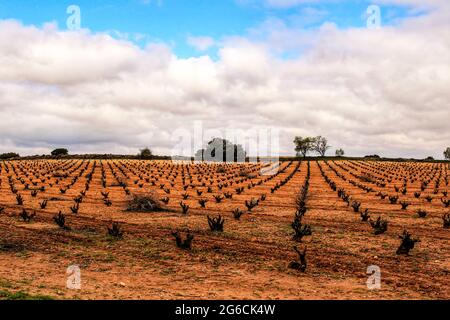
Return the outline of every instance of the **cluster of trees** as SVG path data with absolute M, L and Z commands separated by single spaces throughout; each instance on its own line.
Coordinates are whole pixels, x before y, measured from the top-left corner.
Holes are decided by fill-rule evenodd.
M 375 154 L 371 155 L 367 155 L 363 157 L 365 158 L 380 159 L 381 157 L 379 155 Z
M 196 152 L 195 156 L 195 160 L 200 161 L 225 162 L 244 162 L 246 158 L 246 153 L 241 145 L 234 144 L 226 139 L 219 138 L 215 138 L 207 144 L 206 149 L 201 149 Z M 296 155 L 306 157 L 307 154 L 311 152 L 315 152 L 322 157 L 325 157 L 327 151 L 332 147 L 328 145 L 328 139 L 322 136 L 312 137 L 305 137 L 297 136 L 294 140 Z M 139 151 L 138 157 L 142 159 L 150 159 L 154 158 L 153 154 L 150 148 L 147 147 Z M 62 156 L 70 154 L 67 148 L 56 148 L 51 153 L 52 156 Z M 21 156 L 16 153 L 11 152 L 0 154 L 0 160 L 16 158 Z M 345 154 L 344 150 L 342 148 L 335 150 L 335 157 L 343 157 Z M 450 147 L 447 147 L 443 153 L 445 160 L 450 160 Z M 369 155 L 365 158 L 381 158 L 377 155 Z M 427 160 L 435 160 L 431 157 L 428 157 Z
M 51 153 L 52 156 L 64 156 L 69 154 L 69 153 L 68 149 L 64 148 L 56 148 L 58 149 L 54 149 Z
M 235 144 L 228 140 L 220 138 L 215 138 L 207 143 L 206 149 L 201 149 L 196 152 L 195 157 L 196 162 L 197 161 L 226 162 L 245 162 L 246 158 L 246 153 L 242 145 Z
M 9 152 L 10 153 L 6 153 L 0 154 L 0 160 L 6 160 L 14 158 L 18 158 L 21 156 L 17 153 Z
M 139 151 L 138 158 L 143 159 L 151 159 L 153 158 L 153 154 L 150 148 L 147 147 Z M 58 149 L 54 149 L 51 153 L 52 156 L 65 156 L 69 154 L 69 153 L 68 149 L 64 148 L 56 148 Z
M 328 145 L 328 139 L 322 136 L 312 137 L 303 137 L 297 136 L 294 140 L 296 155 L 306 157 L 307 154 L 311 152 L 315 152 L 322 157 L 324 157 L 327 151 L 332 147 Z M 344 156 L 345 153 L 343 149 L 337 149 L 336 152 L 336 156 L 340 157 Z
M 150 148 L 147 147 L 139 151 L 138 158 L 143 159 L 151 159 L 153 158 L 153 154 Z M 65 156 L 69 154 L 69 153 L 68 149 L 64 148 L 56 148 L 58 149 L 54 149 L 51 153 L 52 156 Z
M 142 159 L 151 159 L 153 156 L 153 154 L 150 148 L 146 147 L 147 148 L 142 149 L 139 154 L 138 157 Z
M 339 149 L 337 149 L 335 153 L 336 157 L 343 157 L 345 154 L 344 150 L 341 148 Z
M 207 144 L 206 148 L 198 150 L 195 155 L 195 160 L 200 161 L 225 162 L 245 162 L 246 157 L 246 153 L 242 146 L 221 138 L 215 138 Z M 314 137 L 305 137 L 297 136 L 294 140 L 296 155 L 306 157 L 307 154 L 311 152 L 315 152 L 322 157 L 325 157 L 327 151 L 332 147 L 328 145 L 328 140 L 324 137 L 320 136 Z M 153 159 L 154 155 L 148 147 L 141 150 L 138 155 L 138 158 L 143 159 Z M 65 156 L 69 154 L 68 148 L 56 148 L 51 153 L 52 156 Z M 19 153 L 10 152 L 6 153 L 0 154 L 0 160 L 4 160 L 16 158 L 20 158 Z M 345 154 L 344 150 L 342 148 L 335 150 L 335 157 L 343 157 Z M 443 153 L 446 160 L 450 160 L 450 147 L 447 147 Z M 368 157 L 375 158 L 381 158 L 377 155 L 367 156 Z M 429 161 L 433 158 L 429 157 Z
M 324 157 L 327 151 L 331 148 L 328 144 L 328 140 L 324 137 L 320 136 L 314 137 L 305 137 L 297 136 L 294 140 L 296 155 L 306 157 L 307 154 L 311 152 L 315 152 L 322 157 Z M 345 154 L 344 150 L 342 148 L 335 150 L 335 157 L 343 157 Z M 447 147 L 443 153 L 445 160 L 450 160 L 450 147 Z M 380 158 L 380 155 L 368 155 L 370 156 L 365 156 L 365 158 Z M 435 160 L 431 157 L 429 157 L 425 160 Z
M 444 151 L 443 155 L 444 153 L 444 157 L 446 160 L 450 160 L 450 147 L 446 147 L 448 148 Z

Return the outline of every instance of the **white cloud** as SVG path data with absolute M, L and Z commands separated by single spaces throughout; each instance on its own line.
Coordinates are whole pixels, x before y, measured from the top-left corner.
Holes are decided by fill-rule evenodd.
M 383 4 L 396 5 L 409 6 L 413 7 L 426 8 L 431 8 L 444 7 L 448 6 L 448 1 L 446 0 L 429 0 L 425 1 L 421 0 L 373 0 L 373 3 L 378 4 L 385 5 Z
M 305 6 L 310 5 L 319 5 L 336 4 L 343 3 L 354 2 L 354 0 L 235 0 L 239 5 L 262 6 L 277 9 L 287 9 Z M 370 1 L 367 1 L 367 4 L 392 5 L 397 5 L 419 9 L 433 9 L 448 6 L 448 0 L 379 0 L 374 0 Z
M 177 57 L 167 45 L 154 44 L 142 49 L 132 43 L 101 34 L 65 32 L 49 27 L 43 29 L 26 26 L 14 21 L 0 21 L 0 152 L 16 150 L 24 154 L 43 153 L 56 146 L 68 146 L 73 152 L 102 152 L 133 153 L 147 145 L 162 153 L 169 153 L 173 144 L 172 133 L 177 129 L 191 130 L 194 120 L 201 120 L 206 128 L 227 128 L 244 129 L 250 126 L 275 127 L 281 130 L 281 150 L 283 154 L 292 154 L 292 140 L 295 135 L 326 135 L 334 147 L 343 147 L 349 155 L 379 154 L 389 156 L 440 156 L 450 140 L 448 121 L 450 117 L 450 46 L 448 10 L 441 10 L 416 18 L 411 18 L 395 27 L 388 27 L 378 30 L 356 29 L 340 30 L 329 24 L 314 32 L 296 31 L 279 22 L 271 22 L 271 27 L 251 31 L 247 37 L 230 37 L 221 42 L 217 62 L 207 56 L 185 59 Z M 302 56 L 289 60 L 277 58 L 278 52 L 297 47 L 302 48 Z M 281 37 L 283 33 L 303 35 L 304 39 L 293 45 L 292 37 Z

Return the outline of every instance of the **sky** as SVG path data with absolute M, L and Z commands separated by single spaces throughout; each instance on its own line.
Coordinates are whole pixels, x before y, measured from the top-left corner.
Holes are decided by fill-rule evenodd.
M 351 157 L 373 154 L 389 157 L 443 158 L 442 152 L 450 143 L 450 2 L 445 0 L 202 0 L 60 1 L 0 0 L 0 152 L 16 151 L 22 155 L 45 154 L 57 147 L 67 147 L 73 153 L 117 153 L 134 154 L 146 145 L 159 154 L 188 154 L 213 136 L 230 135 L 248 147 L 269 131 L 280 155 L 294 155 L 292 142 L 295 136 L 327 136 L 331 147 L 329 154 L 342 147 Z M 204 133 L 197 139 L 198 127 Z

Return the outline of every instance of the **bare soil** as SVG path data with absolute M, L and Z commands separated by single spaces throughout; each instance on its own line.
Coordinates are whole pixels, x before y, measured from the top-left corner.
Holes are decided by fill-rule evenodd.
M 306 178 L 307 162 L 302 162 L 296 172 L 296 162 L 280 164 L 286 170 L 267 181 L 268 176 L 258 175 L 260 165 L 227 165 L 224 173 L 215 165 L 183 165 L 152 161 L 26 161 L 1 163 L 0 216 L 0 292 L 25 292 L 30 295 L 49 296 L 62 299 L 449 299 L 450 251 L 450 229 L 444 229 L 442 216 L 450 211 L 441 202 L 442 192 L 450 191 L 450 186 L 444 182 L 450 177 L 449 164 L 369 162 L 348 161 L 310 162 L 311 177 L 306 205 L 308 210 L 303 220 L 312 227 L 312 234 L 298 243 L 292 240 L 293 231 L 290 226 L 296 210 L 295 198 Z M 389 221 L 388 232 L 375 236 L 372 228 L 330 188 L 319 170 L 320 165 L 329 178 L 362 204 L 361 209 L 368 209 L 372 218 L 383 217 Z M 126 212 L 129 196 L 117 181 L 126 181 L 131 195 L 155 190 L 161 198 L 169 198 L 166 212 Z M 399 236 L 406 228 L 419 241 L 407 256 L 395 254 L 400 242 Z M 293 246 L 307 247 L 307 268 L 305 273 L 287 268 L 289 263 L 297 258 Z M 67 268 L 75 264 L 81 268 L 81 290 L 66 288 Z M 177 248 L 171 232 L 179 230 L 183 235 L 188 230 L 195 236 L 190 251 Z M 370 290 L 367 286 L 367 267 L 377 265 L 381 271 L 381 289 Z M 210 232 L 207 216 L 225 216 L 224 232 Z M 93 170 L 92 180 L 76 215 L 70 211 L 75 199 L 85 188 L 88 173 Z M 406 210 L 376 195 L 380 191 L 412 203 Z M 113 221 L 119 222 L 125 235 L 119 240 L 107 235 L 107 228 Z M 60 211 L 65 214 L 70 231 L 59 228 L 52 219 Z M 385 179 L 386 187 L 357 179 L 364 172 L 371 172 L 379 183 Z M 246 200 L 257 199 L 264 194 L 267 198 L 249 213 L 244 204 Z M 18 205 L 7 177 L 25 200 L 23 205 Z M 213 196 L 227 191 L 234 195 L 217 204 Z M 23 222 L 19 215 L 24 210 L 37 216 L 30 222 Z M 239 172 L 252 167 L 257 177 L 243 178 Z M 246 211 L 240 220 L 234 220 L 232 212 L 236 207 Z M 292 179 L 271 194 L 271 188 L 292 174 Z M 418 199 L 414 195 L 426 179 L 430 181 Z M 181 214 L 180 200 L 190 206 L 188 215 Z M 407 193 L 403 194 L 393 189 L 402 185 L 407 178 Z M 427 218 L 418 218 L 417 211 L 420 207 L 428 211 Z M 370 193 L 352 184 L 350 180 L 373 189 Z M 101 192 L 109 192 L 110 206 L 105 205 Z M 204 209 L 197 203 L 200 198 L 209 200 Z M 45 199 L 49 200 L 46 209 L 41 209 L 39 203 Z M 33 197 L 30 189 L 46 188 Z M 106 187 L 102 187 L 102 167 L 106 178 Z M 54 172 L 67 173 L 68 177 L 55 177 Z M 239 185 L 246 189 L 238 195 L 235 190 Z M 63 195 L 59 188 L 72 184 Z M 160 188 L 160 183 L 171 190 L 169 194 Z M 183 172 L 188 189 L 183 190 Z M 430 203 L 425 198 L 426 194 L 434 197 Z M 185 192 L 190 196 L 186 201 L 182 196 Z M 433 192 L 438 181 L 438 194 Z M 219 183 L 228 185 L 219 190 Z M 196 190 L 204 191 L 200 197 Z M 209 185 L 213 192 L 206 192 Z

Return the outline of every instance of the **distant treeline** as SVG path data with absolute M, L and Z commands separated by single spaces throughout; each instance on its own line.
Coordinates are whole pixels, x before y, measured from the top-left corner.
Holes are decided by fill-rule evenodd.
M 49 160 L 64 159 L 101 160 L 142 160 L 143 158 L 139 155 L 126 155 L 104 154 L 92 154 L 70 155 L 37 155 L 20 157 L 17 153 L 6 153 L 4 154 L 0 154 L 0 160 Z M 377 156 L 355 157 L 338 157 L 332 156 L 318 157 L 310 156 L 312 157 L 283 156 L 278 159 L 283 162 L 288 161 L 314 161 L 318 160 L 323 161 L 340 161 L 344 160 L 363 161 L 378 161 L 401 162 L 420 162 L 443 163 L 449 162 L 446 160 L 435 160 L 431 158 L 424 159 L 404 158 L 384 158 Z M 172 160 L 172 157 L 168 156 L 151 155 L 153 156 L 144 159 L 149 160 Z M 268 161 L 271 159 L 263 158 L 251 158 L 247 157 L 246 161 Z M 178 157 L 174 160 L 194 161 L 196 158 L 182 157 Z
M 448 163 L 448 160 L 437 160 L 430 158 L 423 159 L 407 158 L 395 158 L 373 157 L 369 156 L 361 157 L 336 157 L 332 156 L 328 157 L 308 157 L 302 158 L 304 157 L 280 157 L 280 161 L 294 161 L 299 160 L 314 161 L 318 160 L 319 161 L 340 161 L 344 160 L 357 161 L 372 161 L 395 162 L 420 162 L 441 163 Z
M 16 154 L 10 155 L 12 154 L 5 154 L 0 156 L 0 160 L 40 160 L 63 159 L 84 159 L 101 160 L 124 159 L 141 159 L 140 155 L 125 155 L 103 154 L 84 154 L 78 155 L 74 154 L 68 155 L 41 155 L 25 156 L 21 157 Z M 154 160 L 169 160 L 172 158 L 168 156 L 160 156 L 154 155 L 149 159 Z
M 9 153 L 6 153 L 0 154 L 0 160 L 4 160 L 16 158 L 20 158 L 20 155 L 16 153 L 12 153 L 13 152 Z

